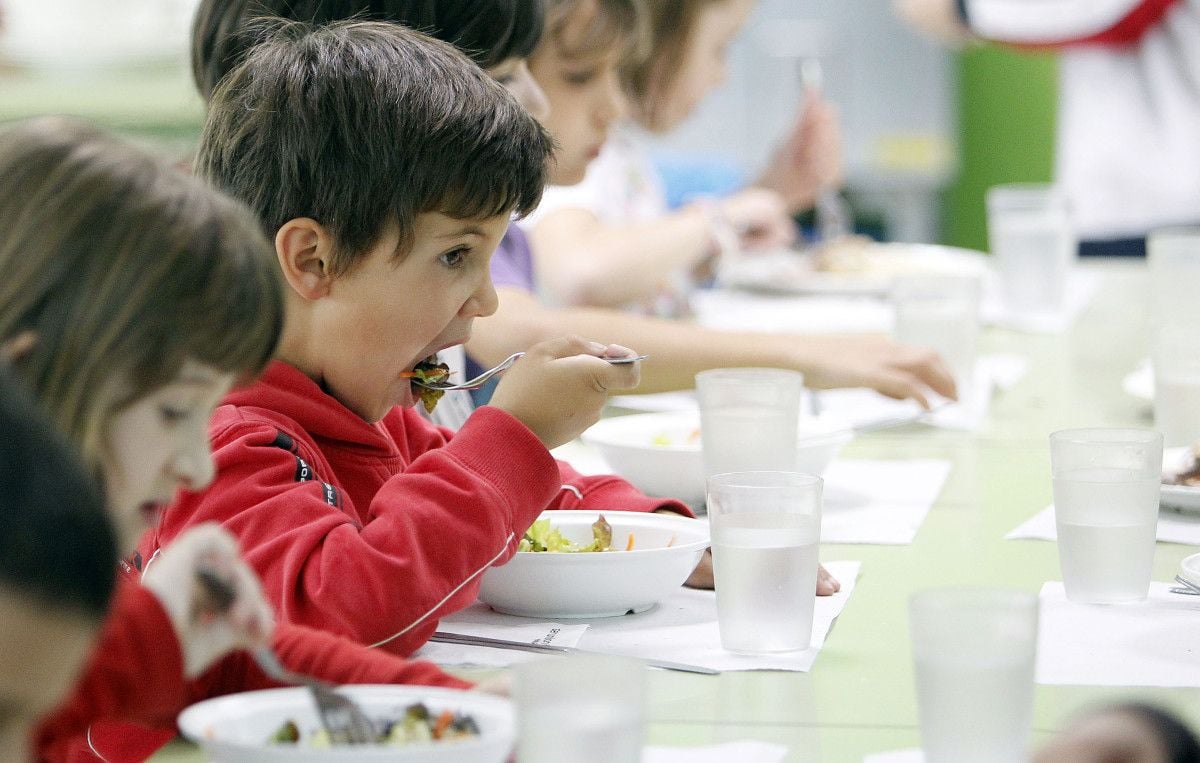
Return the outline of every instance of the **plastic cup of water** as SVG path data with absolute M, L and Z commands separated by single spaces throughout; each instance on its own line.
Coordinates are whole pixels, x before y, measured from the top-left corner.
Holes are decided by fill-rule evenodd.
M 1004 306 L 1011 315 L 1025 317 L 1058 316 L 1064 308 L 1067 280 L 1077 258 L 1077 242 L 1073 231 L 1065 198 L 1056 186 L 1043 184 L 1005 184 L 989 188 L 986 197 L 989 246 L 996 263 Z
M 944 588 L 917 592 L 909 600 L 910 631 L 915 668 L 919 716 L 925 759 L 928 763 L 1008 763 L 1027 760 L 1032 717 L 1038 610 L 1038 597 L 1026 592 L 981 588 Z
M 695 376 L 701 419 L 701 441 L 705 475 L 739 471 L 795 469 L 800 408 L 803 391 L 803 375 L 797 371 L 763 368 L 734 368 L 703 371 Z
M 515 666 L 513 692 L 518 718 L 517 759 L 523 763 L 558 763 L 563 760 L 584 763 L 638 763 L 642 757 L 645 680 L 645 664 L 632 658 L 604 655 L 574 655 L 520 663 Z
M 1166 228 L 1153 231 L 1147 237 L 1147 265 L 1149 273 L 1151 326 L 1184 327 L 1200 325 L 1200 302 L 1195 295 L 1195 284 L 1200 282 L 1200 228 Z
M 819 550 L 823 481 L 815 475 L 784 471 L 719 473 L 708 478 L 707 504 L 710 521 L 714 572 L 721 645 L 727 650 L 743 653 L 773 653 L 808 649 L 811 642 Z
M 1154 417 L 1155 429 L 1164 435 L 1164 447 L 1192 446 L 1200 437 L 1200 326 L 1172 326 L 1155 326 L 1151 338 L 1151 353 L 1154 381 Z
M 954 376 L 960 402 L 968 402 L 973 387 L 979 330 L 980 279 L 970 276 L 953 276 L 916 275 L 897 278 L 892 287 L 892 299 L 895 310 L 894 336 L 899 342 L 933 349 L 940 355 Z
M 1060 565 L 1067 599 L 1087 603 L 1114 603 L 1143 600 L 1148 594 L 1155 548 L 1162 466 L 1163 434 L 1152 430 L 1095 428 L 1057 431 L 1050 435 L 1053 488 Z

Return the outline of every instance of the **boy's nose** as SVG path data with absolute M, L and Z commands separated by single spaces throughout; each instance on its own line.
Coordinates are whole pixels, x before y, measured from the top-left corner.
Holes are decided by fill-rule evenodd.
M 463 312 L 467 313 L 472 317 L 486 317 L 494 314 L 498 308 L 499 303 L 498 296 L 489 274 L 465 306 Z

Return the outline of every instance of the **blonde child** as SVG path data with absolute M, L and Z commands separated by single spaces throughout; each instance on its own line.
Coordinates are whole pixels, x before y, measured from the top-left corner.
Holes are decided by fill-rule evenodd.
M 770 164 L 773 172 L 757 184 L 723 198 L 698 201 L 675 211 L 668 210 L 662 182 L 641 145 L 637 131 L 668 133 L 687 119 L 706 95 L 725 80 L 725 51 L 752 11 L 754 0 L 664 0 L 648 4 L 649 49 L 626 63 L 622 86 L 631 94 L 628 110 L 634 125 L 622 119 L 625 109 L 613 109 L 588 121 L 551 129 L 575 132 L 585 125 L 591 131 L 564 145 L 559 155 L 565 159 L 538 211 L 526 224 L 534 243 L 543 289 L 562 304 L 615 307 L 648 302 L 709 272 L 713 260 L 725 247 L 770 248 L 788 244 L 796 231 L 789 214 L 811 206 L 819 188 L 840 185 L 840 150 L 837 123 L 828 104 L 811 94 L 792 137 Z M 551 55 L 534 57 L 535 74 L 552 99 L 571 96 L 571 79 L 562 77 Z M 669 303 L 654 308 L 659 314 L 674 315 L 680 312 Z M 622 127 L 609 134 L 612 122 Z
M 489 365 L 512 352 L 565 330 L 633 347 L 651 356 L 645 363 L 639 393 L 691 388 L 696 372 L 712 368 L 734 366 L 791 368 L 805 372 L 807 385 L 816 388 L 865 386 L 897 398 L 913 397 L 924 404 L 928 388 L 948 397 L 954 394 L 953 380 L 941 360 L 932 351 L 901 345 L 881 336 L 787 335 L 705 329 L 680 320 L 663 320 L 604 307 L 548 306 L 540 298 L 547 289 L 543 279 L 561 254 L 577 267 L 608 271 L 612 262 L 587 249 L 604 240 L 615 241 L 636 260 L 652 259 L 680 241 L 694 240 L 701 249 L 712 239 L 706 215 L 689 212 L 642 225 L 614 226 L 600 223 L 589 211 L 563 209 L 562 216 L 591 221 L 574 238 L 570 251 L 546 251 L 547 240 L 535 247 L 536 267 L 526 245 L 498 252 L 492 268 L 500 300 L 497 314 L 479 323 L 467 350 L 480 364 Z M 637 4 L 624 0 L 554 0 L 548 6 L 546 32 L 530 66 L 549 97 L 551 108 L 544 122 L 558 143 L 550 181 L 564 186 L 578 182 L 626 108 L 620 66 L 637 47 Z M 635 288 L 655 281 L 629 262 L 628 269 L 606 277 L 615 288 Z M 599 18 L 634 19 L 629 25 L 594 23 Z
M 288 321 L 276 360 L 256 384 L 227 396 L 210 427 L 219 475 L 206 491 L 181 496 L 142 548 L 145 556 L 192 525 L 216 520 L 235 533 L 281 619 L 327 629 L 402 655 L 424 644 L 441 616 L 473 603 L 482 571 L 511 557 L 522 534 L 543 509 L 598 506 L 688 512 L 677 502 L 647 498 L 616 477 L 582 477 L 551 458 L 547 449 L 572 438 L 596 419 L 609 390 L 633 387 L 639 369 L 606 363 L 600 356 L 628 351 L 569 337 L 531 347 L 500 383 L 492 405 L 477 410 L 457 434 L 432 426 L 415 412 L 410 375 L 426 356 L 469 339 L 474 319 L 496 310 L 488 262 L 512 215 L 532 209 L 540 196 L 551 139 L 512 97 L 453 48 L 393 24 L 362 22 L 312 25 L 278 22 L 214 91 L 197 161 L 198 174 L 250 205 L 271 237 L 286 286 Z
M 0 340 L 16 369 L 103 487 L 124 553 L 129 553 L 178 488 L 202 489 L 214 476 L 206 425 L 213 406 L 235 381 L 253 376 L 268 360 L 281 332 L 283 297 L 270 250 L 255 221 L 241 206 L 84 124 L 44 118 L 10 127 L 0 134 L 0 220 L 7 234 L 0 244 L 0 264 L 9 274 L 0 288 Z M 154 559 L 135 556 L 125 565 L 116 597 L 81 679 L 65 702 L 42 722 L 36 737 L 39 760 L 142 759 L 174 734 L 174 717 L 190 700 L 273 684 L 236 648 L 269 640 L 288 666 L 339 682 L 405 682 L 468 686 L 428 664 L 408 663 L 326 634 L 285 624 L 276 628 L 255 578 L 226 532 L 208 525 L 186 533 Z M 226 578 L 237 594 L 227 616 L 207 611 L 194 577 L 201 566 Z M 140 721 L 139 729 L 115 721 Z

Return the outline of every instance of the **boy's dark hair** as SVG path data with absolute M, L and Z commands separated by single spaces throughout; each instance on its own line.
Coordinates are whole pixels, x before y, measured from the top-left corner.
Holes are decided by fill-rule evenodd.
M 527 58 L 538 44 L 544 22 L 542 0 L 202 0 L 197 10 L 192 29 L 192 70 L 197 87 L 205 100 L 209 99 L 218 82 L 241 61 L 255 39 L 245 31 L 254 19 L 268 17 L 317 23 L 354 19 L 398 23 L 423 32 L 457 47 L 483 68 L 494 67 L 511 58 Z
M 262 22 L 256 34 L 263 39 L 214 91 L 196 162 L 197 173 L 251 207 L 270 237 L 288 220 L 308 216 L 326 227 L 338 245 L 329 266 L 334 275 L 345 273 L 391 224 L 399 226 L 399 257 L 410 251 L 415 217 L 424 212 L 440 212 L 457 219 L 482 219 L 508 213 L 528 214 L 540 200 L 553 141 L 533 117 L 506 91 L 451 46 L 395 24 L 372 22 L 335 22 L 328 25 L 276 21 Z
M 0 368 L 0 589 L 43 604 L 50 610 L 67 610 L 97 621 L 105 615 L 114 584 L 118 556 L 114 531 L 110 523 L 101 492 L 74 451 L 7 368 Z

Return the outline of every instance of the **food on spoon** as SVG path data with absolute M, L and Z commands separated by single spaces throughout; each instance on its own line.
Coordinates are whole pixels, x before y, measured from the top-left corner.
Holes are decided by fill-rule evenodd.
M 446 382 L 450 374 L 450 369 L 448 365 L 438 361 L 437 355 L 431 355 L 418 363 L 412 371 L 402 373 L 400 377 L 412 379 L 412 389 L 419 397 L 427 412 L 432 412 L 440 399 L 444 394 L 444 390 L 436 389 L 424 386 L 424 384 L 437 384 Z
M 584 545 L 577 544 L 564 537 L 560 531 L 552 526 L 550 520 L 546 518 L 535 521 L 524 535 L 518 546 L 518 551 L 572 553 L 610 551 L 612 542 L 612 527 L 601 514 L 592 525 L 593 539 L 592 543 Z
M 445 710 L 435 715 L 424 703 L 416 703 L 405 708 L 403 715 L 396 719 L 375 719 L 377 732 L 375 743 L 382 745 L 399 746 L 412 743 L 435 741 L 449 741 L 478 736 L 481 731 L 471 715 Z M 304 738 L 297 724 L 289 718 L 268 740 L 269 744 L 299 744 L 303 741 L 308 748 L 328 748 L 333 745 L 325 728 L 318 728 Z

